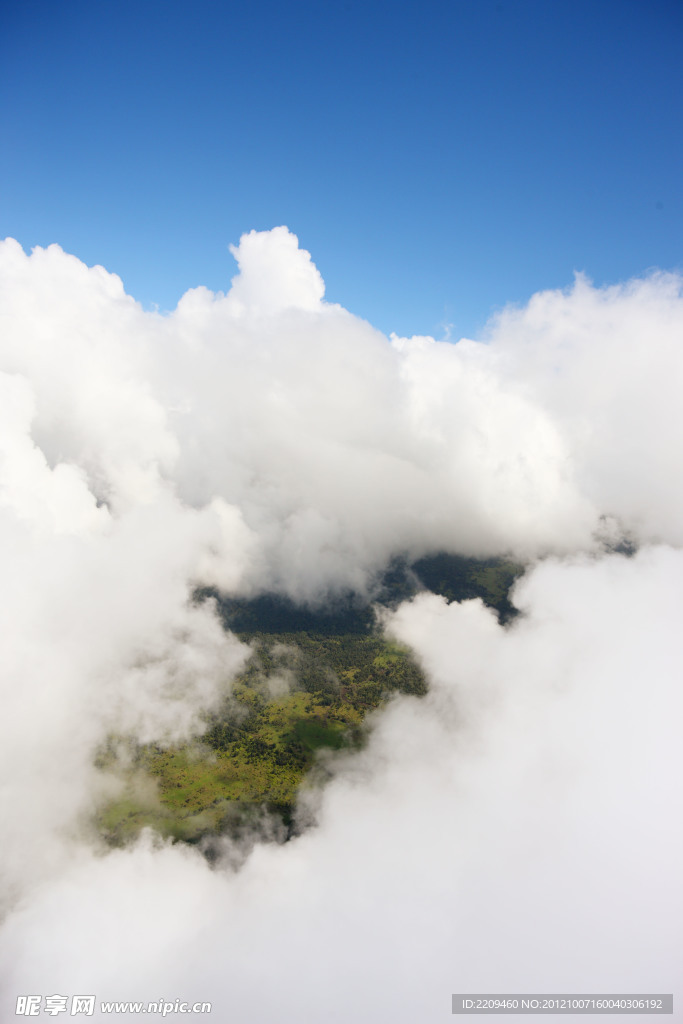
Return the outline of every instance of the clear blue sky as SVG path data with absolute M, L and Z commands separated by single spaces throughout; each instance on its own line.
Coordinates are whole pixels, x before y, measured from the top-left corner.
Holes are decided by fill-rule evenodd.
M 236 269 L 227 247 L 246 230 L 287 224 L 311 252 L 327 283 L 327 299 L 340 302 L 387 332 L 441 334 L 444 322 L 452 323 L 454 335 L 473 334 L 492 310 L 542 288 L 568 285 L 576 268 L 599 283 L 620 280 L 653 267 L 682 267 L 682 122 L 683 4 L 678 0 L 253 0 L 230 2 L 155 0 L 4 0 L 0 26 L 0 87 L 1 91 L 0 236 L 14 235 L 26 248 L 56 241 L 88 263 L 100 263 L 120 274 L 128 291 L 148 306 L 173 307 L 184 290 L 198 284 L 225 290 Z

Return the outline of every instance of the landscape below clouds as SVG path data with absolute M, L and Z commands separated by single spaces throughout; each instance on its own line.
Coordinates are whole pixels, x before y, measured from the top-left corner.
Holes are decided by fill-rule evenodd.
M 601 289 L 579 276 L 566 291 L 543 292 L 491 319 L 480 341 L 390 337 L 325 299 L 322 275 L 286 227 L 244 235 L 233 250 L 239 270 L 226 294 L 193 288 L 168 315 L 143 310 L 114 275 L 51 246 L 28 255 L 11 238 L 0 244 L 0 524 L 3 651 L 1 727 L 4 1017 L 22 992 L 95 992 L 100 1000 L 211 1000 L 220 1020 L 436 1021 L 449 1013 L 451 992 L 675 992 L 681 978 L 681 613 L 683 609 L 683 281 L 667 272 Z M 218 707 L 250 656 L 249 645 L 225 629 L 213 600 L 196 600 L 203 587 L 239 600 L 275 593 L 315 610 L 349 596 L 373 602 L 389 565 L 438 553 L 513 560 L 526 568 L 510 595 L 519 613 L 505 625 L 479 600 L 455 602 L 424 592 L 380 614 L 385 633 L 410 647 L 429 681 L 426 697 L 396 695 L 371 716 L 366 745 L 327 757 L 327 784 L 307 796 L 310 826 L 284 844 L 263 833 L 245 857 L 207 860 L 198 849 L 145 832 L 135 843 L 111 850 L 91 823 L 116 782 L 96 767 L 98 751 L 112 734 L 160 747 L 201 737 L 207 713 Z

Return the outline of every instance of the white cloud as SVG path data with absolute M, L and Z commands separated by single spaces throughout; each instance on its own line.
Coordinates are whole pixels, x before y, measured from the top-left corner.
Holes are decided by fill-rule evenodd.
M 437 1020 L 457 989 L 670 990 L 679 980 L 681 831 L 679 790 L 681 555 L 683 423 L 680 278 L 663 275 L 605 290 L 580 280 L 566 293 L 545 293 L 494 321 L 487 343 L 385 338 L 366 323 L 323 301 L 323 280 L 292 234 L 279 228 L 244 236 L 235 252 L 240 271 L 226 297 L 195 288 L 168 317 L 143 312 L 115 277 L 50 247 L 27 256 L 15 242 L 0 243 L 0 518 L 2 645 L 0 756 L 6 920 L 1 935 L 9 1004 L 22 991 L 96 991 L 101 999 L 211 998 L 220 1014 L 254 1022 L 273 1018 L 361 1020 Z M 134 849 L 104 853 L 84 824 L 99 795 L 93 753 L 112 729 L 161 742 L 194 735 L 245 659 L 245 648 L 221 629 L 211 605 L 192 605 L 198 583 L 246 594 L 271 587 L 307 600 L 350 587 L 364 593 L 391 555 L 439 550 L 545 558 L 517 588 L 522 617 L 506 630 L 478 602 L 450 606 L 429 595 L 397 610 L 388 627 L 416 649 L 432 682 L 426 699 L 399 699 L 375 720 L 368 750 L 340 762 L 320 802 L 318 826 L 287 845 L 258 844 L 241 870 L 210 869 L 197 853 L 144 840 Z M 646 546 L 635 559 L 597 555 L 606 516 Z
M 172 486 L 184 502 L 200 508 L 217 497 L 239 510 L 254 539 L 240 582 L 245 589 L 274 588 L 312 600 L 333 589 L 368 587 L 373 574 L 393 553 L 441 548 L 485 555 L 504 550 L 521 557 L 587 548 L 602 516 L 614 517 L 643 541 L 679 543 L 683 492 L 679 474 L 666 471 L 683 456 L 680 392 L 682 374 L 680 280 L 669 274 L 601 291 L 580 278 L 571 291 L 538 294 L 525 309 L 505 312 L 491 327 L 489 343 L 388 339 L 338 306 L 324 304 L 321 276 L 285 227 L 244 236 L 234 251 L 241 269 L 226 297 L 195 288 L 169 317 L 144 312 L 102 268 L 89 269 L 54 246 L 27 257 L 13 241 L 3 243 L 3 370 L 25 377 L 35 397 L 34 439 L 51 465 L 70 464 L 86 474 L 92 492 L 117 510 L 155 499 L 161 487 Z
M 413 645 L 429 671 L 432 688 L 426 699 L 399 699 L 378 719 L 366 752 L 343 763 L 323 797 L 318 827 L 285 846 L 260 846 L 237 874 L 210 870 L 194 852 L 141 844 L 135 849 L 77 861 L 8 923 L 4 934 L 14 988 L 89 989 L 111 999 L 158 998 L 212 999 L 217 1013 L 247 1022 L 267 1021 L 276 1011 L 288 1019 L 319 1021 L 322 1005 L 332 1020 L 441 1020 L 453 991 L 670 991 L 678 984 L 681 905 L 680 743 L 681 694 L 676 667 L 680 662 L 681 553 L 655 548 L 635 558 L 540 566 L 522 585 L 518 598 L 527 615 L 511 630 L 502 629 L 479 602 L 447 606 L 441 598 L 423 597 L 397 611 L 390 628 Z
M 683 387 L 683 350 L 681 344 L 681 276 L 659 273 L 645 279 L 598 290 L 580 275 L 569 291 L 537 293 L 525 309 L 505 311 L 491 327 L 490 345 L 505 360 L 510 376 L 551 416 L 557 429 L 570 446 L 576 470 L 576 485 L 602 512 L 617 515 L 642 540 L 682 543 L 683 479 L 672 468 L 683 461 L 683 441 L 679 396 Z
M 275 315 L 287 309 L 318 311 L 324 295 L 324 283 L 308 252 L 299 248 L 297 237 L 282 226 L 267 232 L 252 231 L 242 236 L 239 246 L 229 247 L 239 266 L 239 274 L 233 281 L 226 303 L 235 314 Z

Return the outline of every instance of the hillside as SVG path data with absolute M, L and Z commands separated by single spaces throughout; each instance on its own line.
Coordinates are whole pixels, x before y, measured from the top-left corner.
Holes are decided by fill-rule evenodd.
M 386 639 L 377 631 L 373 609 L 350 598 L 322 609 L 303 608 L 280 596 L 265 595 L 250 601 L 216 597 L 224 624 L 254 648 L 253 656 L 217 713 L 207 718 L 205 734 L 192 744 L 166 748 L 154 745 L 139 746 L 121 737 L 112 737 L 97 758 L 100 769 L 119 776 L 123 792 L 97 815 L 97 828 L 110 845 L 123 845 L 147 825 L 176 840 L 199 844 L 211 856 L 211 838 L 223 834 L 239 837 L 254 823 L 267 824 L 276 838 L 285 839 L 300 827 L 294 810 L 300 786 L 324 783 L 325 752 L 357 748 L 364 742 L 364 718 L 395 692 L 420 696 L 426 692 L 425 678 L 407 650 Z M 506 621 L 514 612 L 507 594 L 521 568 L 509 562 L 437 555 L 412 564 L 396 563 L 385 575 L 378 589 L 378 603 L 390 607 L 424 587 L 454 601 L 480 597 Z M 203 600 L 210 594 L 202 591 L 196 599 Z

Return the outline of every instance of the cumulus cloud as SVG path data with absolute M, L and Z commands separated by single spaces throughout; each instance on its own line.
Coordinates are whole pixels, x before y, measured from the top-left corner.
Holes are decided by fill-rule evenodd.
M 681 588 L 683 315 L 680 277 L 661 275 L 602 290 L 579 278 L 568 291 L 543 293 L 490 323 L 485 342 L 389 338 L 325 298 L 322 278 L 291 232 L 280 228 L 245 235 L 234 251 L 240 270 L 225 295 L 194 288 L 168 316 L 145 312 L 102 267 L 88 268 L 56 246 L 27 255 L 12 239 L 0 244 L 0 527 L 3 636 L 1 760 L 5 923 L 1 935 L 9 1011 L 18 992 L 96 991 L 102 999 L 210 999 L 224 1017 L 309 1020 L 334 1019 L 430 1021 L 448 1012 L 450 993 L 459 990 L 671 990 L 679 978 L 681 895 L 675 867 L 682 858 L 678 740 Z M 505 628 L 478 602 L 451 605 L 426 594 L 396 610 L 385 627 L 417 652 L 431 685 L 426 699 L 401 698 L 375 717 L 367 749 L 331 764 L 332 780 L 318 799 L 315 827 L 285 845 L 258 844 L 241 867 L 209 867 L 198 853 L 146 837 L 131 849 L 104 852 L 86 823 L 101 794 L 94 753 L 111 732 L 165 744 L 201 734 L 203 713 L 221 701 L 249 651 L 221 627 L 212 604 L 192 602 L 197 585 L 245 596 L 271 589 L 311 603 L 350 589 L 367 596 L 390 557 L 442 551 L 482 555 L 507 554 L 536 563 L 515 591 L 521 617 Z M 625 536 L 642 548 L 635 558 L 604 554 L 604 542 Z
M 683 539 L 680 511 L 683 495 L 682 475 L 670 470 L 683 460 L 683 434 L 680 429 L 677 398 L 683 384 L 683 360 L 681 348 L 681 276 L 656 272 L 647 278 L 597 290 L 580 274 L 571 290 L 540 293 L 523 309 L 506 309 L 490 326 L 490 345 L 502 356 L 513 379 L 547 412 L 572 451 L 578 488 L 603 512 L 614 515 L 641 540 L 670 542 L 679 545 Z
M 240 270 L 226 296 L 200 288 L 188 292 L 170 317 L 144 312 L 102 268 L 89 269 L 54 246 L 28 256 L 11 240 L 3 244 L 3 368 L 27 381 L 36 407 L 31 433 L 51 466 L 72 466 L 86 476 L 91 492 L 115 511 L 152 499 L 167 485 L 186 505 L 202 507 L 217 497 L 237 509 L 254 538 L 240 583 L 245 592 L 272 588 L 313 601 L 335 590 L 371 588 L 373 575 L 393 554 L 441 549 L 484 555 L 505 551 L 522 558 L 588 548 L 603 516 L 642 540 L 680 543 L 681 475 L 662 471 L 680 457 L 681 281 L 669 274 L 601 291 L 580 278 L 570 291 L 536 295 L 527 308 L 505 312 L 492 326 L 487 344 L 463 340 L 454 345 L 427 338 L 388 339 L 340 307 L 323 302 L 323 279 L 285 227 L 249 233 L 234 250 Z

